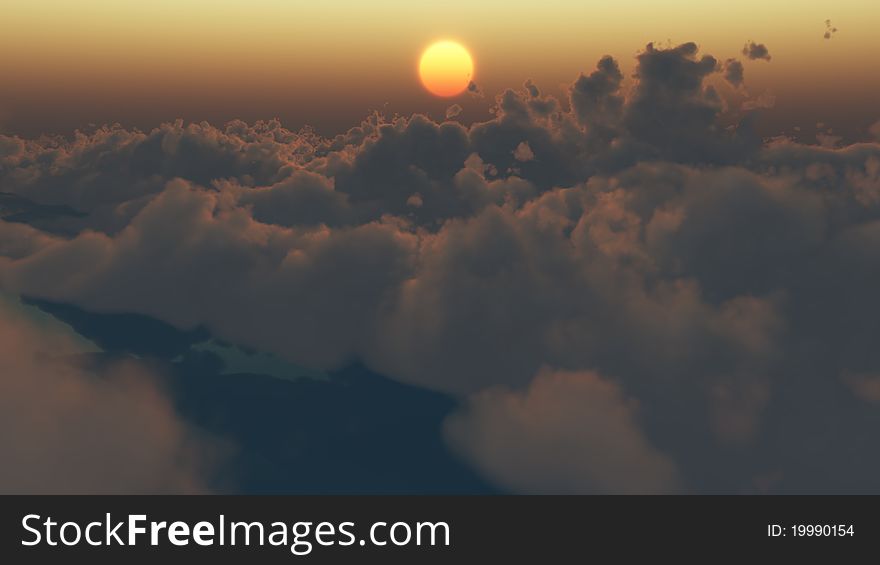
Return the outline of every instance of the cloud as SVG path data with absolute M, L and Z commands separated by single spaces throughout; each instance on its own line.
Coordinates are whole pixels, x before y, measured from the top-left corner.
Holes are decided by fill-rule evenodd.
M 558 116 L 559 106 L 559 102 L 555 97 L 547 95 L 543 95 L 537 85 L 530 79 L 524 82 L 523 86 L 526 104 L 532 116 L 538 120 L 548 120 Z
M 11 161 L 21 155 L 25 146 L 24 142 L 18 138 L 5 136 L 0 136 L 0 158 Z
M 0 491 L 7 493 L 71 494 L 144 493 L 198 493 L 207 490 L 205 479 L 210 470 L 206 466 L 214 456 L 212 444 L 179 419 L 151 375 L 133 363 L 120 363 L 101 370 L 90 369 L 81 355 L 83 346 L 57 327 L 38 323 L 7 301 L 0 304 L 0 448 L 5 462 L 0 470 Z
M 353 213 L 347 195 L 334 190 L 333 182 L 325 176 L 301 170 L 293 172 L 290 176 L 279 182 L 265 187 L 247 187 L 233 183 L 218 183 L 219 187 L 236 194 L 238 206 L 250 208 L 253 218 L 262 223 L 283 226 L 294 226 L 341 225 L 347 223 Z
M 724 71 L 724 77 L 729 83 L 735 87 L 739 87 L 743 84 L 744 76 L 744 69 L 742 63 L 735 59 L 729 59 L 725 62 Z
M 856 395 L 868 402 L 875 403 L 880 403 L 880 375 L 872 374 L 844 374 L 843 379 L 846 384 L 850 386 Z
M 206 324 L 231 341 L 273 351 L 299 343 L 287 356 L 305 355 L 307 365 L 338 366 L 369 330 L 360 324 L 370 324 L 383 296 L 409 273 L 414 237 L 400 231 L 393 220 L 333 231 L 326 227 L 296 231 L 255 221 L 247 209 L 233 205 L 233 201 L 215 192 L 198 189 L 183 181 L 173 181 L 133 219 L 132 223 L 115 237 L 89 232 L 69 241 L 57 240 L 38 255 L 21 263 L 17 276 L 37 294 L 64 300 L 83 291 L 80 304 L 101 311 L 134 311 L 166 320 L 182 328 L 205 323 L 204 316 L 215 310 L 217 319 Z M 78 283 L 68 278 L 69 287 L 48 282 L 66 269 L 61 255 L 96 267 Z M 344 318 L 351 341 L 346 340 L 336 324 Z M 287 323 L 296 316 L 301 334 L 292 333 Z M 326 301 L 318 300 L 314 290 L 323 287 Z M 290 300 L 292 291 L 301 298 Z
M 824 39 L 831 39 L 832 37 L 838 30 L 837 28 L 833 26 L 830 19 L 825 19 L 825 31 L 823 35 Z
M 450 443 L 489 477 L 515 492 L 535 494 L 594 494 L 608 493 L 651 494 L 676 492 L 678 481 L 674 464 L 649 444 L 639 429 L 635 404 L 624 396 L 616 386 L 589 372 L 557 372 L 546 369 L 537 375 L 527 391 L 518 393 L 502 389 L 491 389 L 472 398 L 464 409 L 446 421 L 445 431 Z
M 521 92 L 507 91 L 497 98 L 498 118 L 468 128 L 456 123 L 437 124 L 421 115 L 387 122 L 376 114 L 345 133 L 327 140 L 308 132 L 290 132 L 274 120 L 250 125 L 235 121 L 222 128 L 201 124 L 170 123 L 145 133 L 115 127 L 99 129 L 92 134 L 35 141 L 2 136 L 0 144 L 11 149 L 0 170 L 5 190 L 40 205 L 64 205 L 75 213 L 67 219 L 57 218 L 47 228 L 66 235 L 89 229 L 111 234 L 123 229 L 143 207 L 177 177 L 207 188 L 216 186 L 267 189 L 252 198 L 261 218 L 267 218 L 271 207 L 263 204 L 301 183 L 311 202 L 298 205 L 291 222 L 339 224 L 376 220 L 386 213 L 404 214 L 408 197 L 419 192 L 427 204 L 418 220 L 426 223 L 471 212 L 447 189 L 468 156 L 475 152 L 504 174 L 518 166 L 512 152 L 525 141 L 541 159 L 517 170 L 520 176 L 544 189 L 576 183 L 592 170 L 622 167 L 672 151 L 663 135 L 667 128 L 649 113 L 673 111 L 672 122 L 703 124 L 708 131 L 721 109 L 717 94 L 700 83 L 715 66 L 712 58 L 695 61 L 696 45 L 689 44 L 668 50 L 650 48 L 640 56 L 640 80 L 626 110 L 618 65 L 611 57 L 604 57 L 590 77 L 581 77 L 571 89 L 572 114 L 562 113 L 557 99 L 545 95 L 531 82 Z M 695 142 L 725 156 L 741 150 L 743 129 L 735 136 L 694 131 Z M 709 157 L 681 151 L 679 157 L 688 161 Z M 666 63 L 680 68 L 668 75 L 661 70 Z M 306 181 L 307 172 L 326 178 Z M 630 123 L 621 123 L 626 111 Z M 669 88 L 671 96 L 660 94 Z
M 722 100 L 713 86 L 706 84 L 706 79 L 719 70 L 718 61 L 710 55 L 700 55 L 698 46 L 692 42 L 667 49 L 660 49 L 651 44 L 637 57 L 638 63 L 635 75 L 638 82 L 625 107 L 623 121 L 632 152 L 643 159 L 660 159 L 686 163 L 712 163 L 716 164 L 740 162 L 759 145 L 760 141 L 750 133 L 748 120 L 742 120 L 731 130 L 720 129 L 717 124 L 723 109 Z
M 742 49 L 742 54 L 751 60 L 764 60 L 769 61 L 772 59 L 768 49 L 765 44 L 748 41 Z
M 619 121 L 623 106 L 623 97 L 619 91 L 621 86 L 623 76 L 616 61 L 611 56 L 605 56 L 598 62 L 596 70 L 587 76 L 582 75 L 572 84 L 569 94 L 572 109 L 577 120 L 582 125 L 594 128 L 612 128 Z
M 478 85 L 472 80 L 468 82 L 467 91 L 472 97 L 477 98 L 483 98 L 484 94 Z
M 535 157 L 533 152 L 529 146 L 527 142 L 521 142 L 514 151 L 514 158 L 518 161 L 525 162 L 533 160 Z
M 451 119 L 456 117 L 462 113 L 463 109 L 459 104 L 453 104 L 446 109 L 445 115 L 446 119 Z
M 732 111 L 709 82 L 732 68 L 687 43 L 663 49 L 649 44 L 637 57 L 632 84 L 624 88 L 619 63 L 607 56 L 568 88 L 566 105 L 529 82 L 496 96 L 494 118 L 470 125 L 418 116 L 388 120 L 376 115 L 332 139 L 287 130 L 275 121 L 224 126 L 167 124 L 146 133 L 111 127 L 70 139 L 32 140 L 0 136 L 0 181 L 26 215 L 0 220 L 0 288 L 102 312 L 136 312 L 186 328 L 204 326 L 219 339 L 315 369 L 333 369 L 358 361 L 397 380 L 476 401 L 460 422 L 480 428 L 484 412 L 494 422 L 532 421 L 533 398 L 556 400 L 559 389 L 589 405 L 578 391 L 597 389 L 629 449 L 668 460 L 683 491 L 739 492 L 782 469 L 775 491 L 876 489 L 880 457 L 863 456 L 874 417 L 840 374 L 875 375 L 880 367 L 875 345 L 880 211 L 880 144 L 820 146 L 781 140 L 766 143 L 751 130 L 748 109 Z M 529 491 L 543 488 L 533 477 L 504 472 L 472 450 L 461 451 L 497 480 Z M 555 460 L 557 477 L 574 477 L 586 465 Z M 832 438 L 821 447 L 829 463 L 814 463 L 810 445 Z M 611 490 L 627 490 L 598 471 L 592 478 Z M 571 377 L 535 377 L 546 366 Z M 511 414 L 497 407 L 508 402 L 528 406 Z M 638 412 L 619 407 L 637 401 Z
M 880 120 L 879 120 L 872 125 L 871 125 L 869 129 L 869 133 L 877 140 L 880 141 Z
M 776 97 L 770 93 L 764 92 L 755 98 L 749 99 L 744 101 L 741 107 L 744 111 L 747 111 L 764 108 L 773 108 L 776 104 Z

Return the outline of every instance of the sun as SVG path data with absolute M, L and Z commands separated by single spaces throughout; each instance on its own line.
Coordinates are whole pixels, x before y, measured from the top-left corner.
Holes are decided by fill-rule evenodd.
M 423 52 L 419 64 L 419 76 L 426 89 L 435 95 L 443 97 L 455 96 L 466 90 L 473 76 L 474 67 L 472 58 L 467 49 L 457 42 L 445 40 L 433 43 Z

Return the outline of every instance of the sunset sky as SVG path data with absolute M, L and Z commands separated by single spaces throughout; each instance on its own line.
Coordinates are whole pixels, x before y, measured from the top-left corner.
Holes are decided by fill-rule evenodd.
M 847 0 L 818 2 L 747 0 L 720 4 L 715 2 L 628 0 L 613 2 L 580 2 L 548 0 L 537 5 L 499 0 L 408 2 L 394 0 L 311 2 L 276 0 L 156 0 L 149 2 L 101 0 L 6 1 L 0 21 L 0 129 L 33 135 L 116 121 L 145 128 L 172 119 L 224 121 L 235 118 L 250 120 L 279 117 L 285 125 L 295 129 L 309 123 L 325 134 L 339 133 L 373 110 L 405 114 L 428 112 L 440 118 L 449 102 L 432 96 L 421 87 L 416 72 L 419 53 L 435 39 L 455 38 L 470 50 L 476 62 L 476 84 L 491 95 L 531 79 L 547 93 L 557 93 L 604 54 L 615 55 L 626 75 L 632 71 L 635 53 L 650 41 L 659 44 L 693 41 L 720 59 L 736 56 L 747 39 L 767 43 L 773 56 L 771 64 L 753 63 L 747 67 L 749 91 L 774 95 L 777 104 L 764 120 L 773 128 L 812 127 L 818 120 L 856 136 L 859 122 L 878 117 L 872 93 L 880 89 L 880 59 L 869 54 L 880 51 L 880 6 L 871 0 Z M 464 120 L 485 119 L 489 101 L 461 96 Z M 823 40 L 826 18 L 839 30 L 830 40 Z

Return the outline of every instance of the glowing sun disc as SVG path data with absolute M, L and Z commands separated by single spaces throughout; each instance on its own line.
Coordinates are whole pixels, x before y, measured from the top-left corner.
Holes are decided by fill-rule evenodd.
M 461 45 L 453 41 L 439 41 L 429 46 L 422 54 L 419 65 L 419 76 L 426 89 L 437 96 L 447 97 L 459 94 L 467 88 L 472 78 L 474 67 L 472 58 L 466 49 Z

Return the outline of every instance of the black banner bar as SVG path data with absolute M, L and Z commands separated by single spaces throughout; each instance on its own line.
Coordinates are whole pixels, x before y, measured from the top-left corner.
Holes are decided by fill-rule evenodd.
M 560 497 L 224 496 L 179 497 L 169 496 L 2 496 L 1 555 L 5 563 L 46 562 L 70 558 L 87 558 L 91 564 L 144 557 L 170 563 L 229 556 L 246 559 L 248 563 L 345 562 L 379 559 L 384 563 L 468 563 L 488 557 L 513 562 L 563 563 L 595 561 L 603 555 L 614 555 L 614 562 L 629 562 L 649 552 L 678 560 L 707 562 L 734 557 L 752 559 L 769 553 L 823 557 L 842 563 L 857 555 L 871 555 L 878 547 L 880 498 L 825 496 Z

